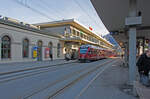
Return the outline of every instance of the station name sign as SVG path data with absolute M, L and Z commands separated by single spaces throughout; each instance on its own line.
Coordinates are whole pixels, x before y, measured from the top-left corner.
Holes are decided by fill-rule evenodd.
M 125 20 L 125 25 L 130 26 L 134 26 L 143 24 L 142 23 L 142 17 L 140 16 L 136 17 L 127 17 Z

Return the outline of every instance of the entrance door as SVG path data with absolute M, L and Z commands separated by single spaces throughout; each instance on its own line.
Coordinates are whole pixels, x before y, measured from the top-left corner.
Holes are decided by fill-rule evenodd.
M 38 46 L 37 55 L 37 59 L 38 61 L 42 61 L 42 41 L 38 41 Z
M 54 55 L 53 54 L 53 46 L 52 42 L 49 42 L 48 46 L 50 49 L 50 54 Z

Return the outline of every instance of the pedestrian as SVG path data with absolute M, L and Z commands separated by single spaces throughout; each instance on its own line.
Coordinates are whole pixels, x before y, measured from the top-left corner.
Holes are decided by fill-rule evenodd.
M 72 60 L 74 60 L 75 52 L 72 52 L 71 57 Z
M 122 53 L 121 56 L 122 60 L 124 56 Z
M 52 62 L 53 60 L 53 56 L 50 52 L 50 56 Z
M 68 62 L 70 59 L 70 54 L 68 53 L 65 54 L 65 58 Z
M 139 58 L 137 62 L 138 70 L 140 77 L 140 82 L 144 85 L 148 87 L 150 86 L 149 78 L 150 64 L 150 49 L 145 52 L 147 53 L 142 54 Z

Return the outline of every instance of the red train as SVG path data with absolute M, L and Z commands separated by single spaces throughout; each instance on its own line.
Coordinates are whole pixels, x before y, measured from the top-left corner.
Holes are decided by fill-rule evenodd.
M 114 52 L 110 50 L 106 49 L 91 45 L 82 45 L 81 47 L 80 45 L 79 51 L 78 60 L 81 61 L 85 61 L 83 62 L 88 61 L 97 60 L 105 58 L 107 58 L 115 56 Z

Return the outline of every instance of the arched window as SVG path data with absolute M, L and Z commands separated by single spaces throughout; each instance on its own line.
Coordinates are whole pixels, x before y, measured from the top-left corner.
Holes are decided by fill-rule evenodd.
M 39 41 L 38 42 L 38 47 L 42 47 L 43 42 L 41 40 Z
M 57 57 L 60 57 L 60 43 L 58 43 L 57 46 Z
M 28 39 L 24 39 L 23 42 L 23 58 L 25 58 L 29 57 L 29 40 Z
M 3 36 L 2 39 L 1 53 L 1 58 L 4 59 L 11 58 L 11 40 L 9 36 Z

